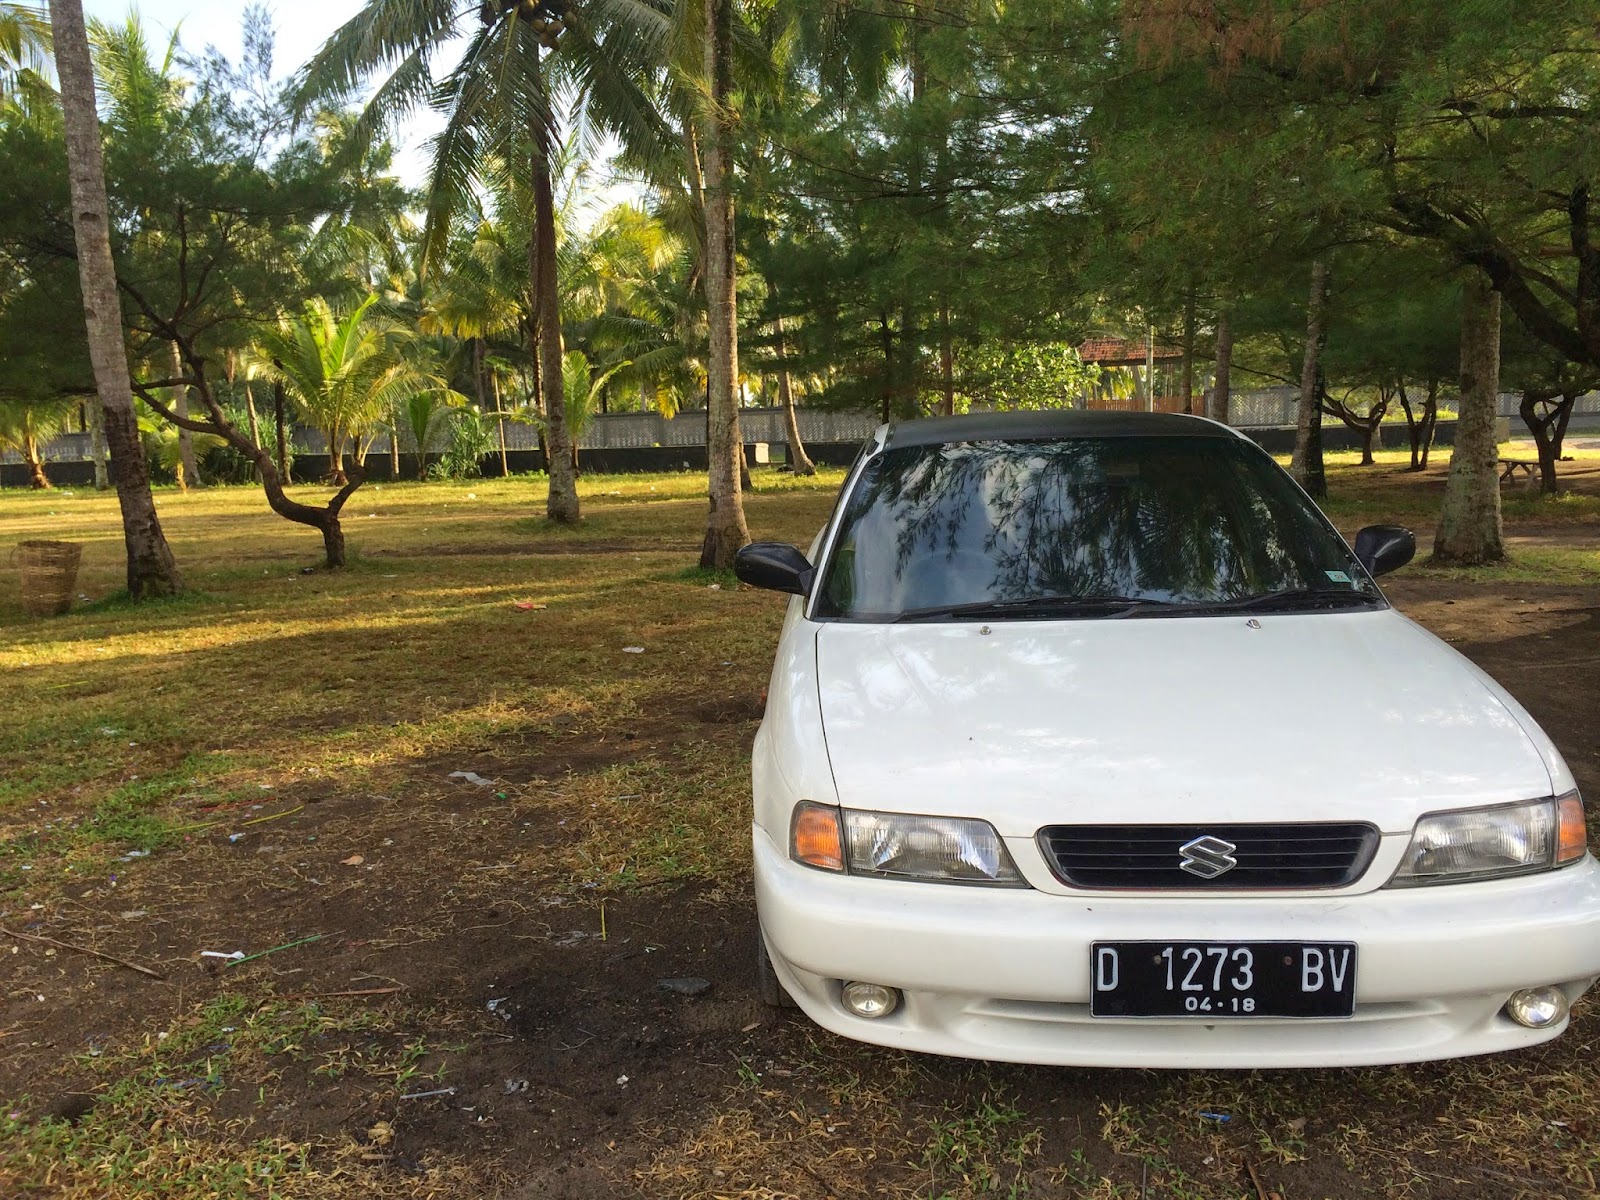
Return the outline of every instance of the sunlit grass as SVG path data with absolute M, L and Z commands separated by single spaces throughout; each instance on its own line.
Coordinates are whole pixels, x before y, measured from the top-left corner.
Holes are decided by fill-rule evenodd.
M 579 714 L 591 725 L 624 720 L 640 709 L 672 704 L 672 680 L 737 657 L 749 691 L 764 680 L 776 605 L 693 567 L 704 517 L 703 478 L 677 475 L 583 478 L 588 516 L 575 531 L 542 521 L 542 479 L 369 486 L 349 511 L 353 565 L 342 572 L 301 571 L 317 557 L 316 535 L 272 515 L 254 488 L 159 493 L 168 536 L 195 594 L 140 606 L 119 598 L 121 545 L 115 498 L 83 491 L 0 495 L 0 542 L 32 536 L 66 512 L 72 527 L 52 531 L 86 543 L 79 589 L 92 598 L 67 616 L 43 621 L 23 616 L 13 589 L 0 594 L 0 666 L 12 685 L 0 701 L 0 750 L 9 761 L 0 786 L 0 842 L 13 872 L 23 846 L 41 857 L 33 883 L 72 865 L 59 836 L 41 841 L 32 826 L 42 819 L 76 824 L 78 842 L 101 840 L 108 852 L 139 848 L 127 822 L 92 817 L 110 798 L 138 793 L 141 822 L 182 821 L 184 805 L 161 804 L 149 784 L 205 764 L 207 786 L 218 793 L 284 786 L 315 772 L 379 790 L 423 760 L 540 728 L 557 717 Z M 747 510 L 756 535 L 808 540 L 824 517 L 842 472 L 804 479 L 762 471 Z

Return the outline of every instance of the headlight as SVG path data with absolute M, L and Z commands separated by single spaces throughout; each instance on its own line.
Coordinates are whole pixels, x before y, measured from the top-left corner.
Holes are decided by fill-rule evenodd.
M 1530 873 L 1577 861 L 1586 853 L 1587 841 L 1581 797 L 1574 791 L 1558 798 L 1433 814 L 1419 820 L 1410 843 L 1388 886 L 1403 887 L 1488 879 Z
M 791 828 L 791 858 L 821 869 L 885 878 L 997 886 L 1026 886 L 993 826 L 981 820 L 848 810 L 807 802 L 797 805 Z

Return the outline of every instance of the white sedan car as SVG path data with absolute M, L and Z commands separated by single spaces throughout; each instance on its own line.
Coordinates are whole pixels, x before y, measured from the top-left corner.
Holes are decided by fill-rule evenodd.
M 741 580 L 791 593 L 754 758 L 754 862 L 763 991 L 840 1035 L 916 1051 L 1020 1062 L 1138 1067 L 1297 1067 L 1404 1062 L 1505 1050 L 1554 1038 L 1600 970 L 1600 868 L 1588 854 L 1582 803 L 1563 759 L 1531 718 L 1494 680 L 1390 606 L 1372 579 L 1412 558 L 1412 534 L 1393 525 L 1363 529 L 1352 549 L 1267 454 L 1226 427 L 1193 417 L 1070 412 L 994 414 L 886 425 L 866 446 L 810 556 L 776 542 L 748 546 L 737 563 Z

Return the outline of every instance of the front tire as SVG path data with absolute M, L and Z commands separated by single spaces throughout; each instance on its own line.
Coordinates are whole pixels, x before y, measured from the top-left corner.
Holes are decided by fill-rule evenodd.
M 764 1004 L 775 1009 L 795 1009 L 799 1007 L 784 987 L 776 973 L 766 946 L 764 935 L 758 928 L 756 951 L 756 971 L 758 996 Z

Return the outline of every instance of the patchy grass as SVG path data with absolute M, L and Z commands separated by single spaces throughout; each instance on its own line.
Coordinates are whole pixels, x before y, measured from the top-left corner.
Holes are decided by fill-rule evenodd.
M 86 492 L 0 495 L 0 540 L 63 535 L 86 544 L 77 610 L 46 622 L 23 616 L 12 584 L 0 591 L 0 757 L 0 923 L 154 967 L 165 984 L 66 951 L 0 943 L 0 1195 L 124 1198 L 567 1195 L 578 1197 L 1162 1197 L 1591 1195 L 1600 1190 L 1600 1084 L 1590 1062 L 1600 1022 L 1589 1002 L 1563 1040 L 1529 1054 L 1387 1070 L 1257 1073 L 1063 1071 L 921 1058 L 854 1045 L 755 1009 L 750 974 L 748 746 L 762 703 L 782 602 L 695 567 L 706 506 L 698 475 L 585 477 L 586 521 L 575 530 L 546 524 L 540 479 L 368 486 L 349 507 L 350 569 L 318 571 L 319 538 L 270 514 L 254 488 L 158 493 L 161 514 L 193 593 L 176 601 L 132 606 L 124 596 L 115 499 Z M 1469 573 L 1417 565 L 1395 579 L 1406 609 L 1457 641 L 1543 664 L 1511 682 L 1566 748 L 1580 779 L 1599 791 L 1583 675 L 1563 675 L 1600 577 L 1600 462 L 1566 463 L 1571 493 L 1549 500 L 1509 486 L 1503 494 L 1512 563 Z M 1373 468 L 1331 455 L 1329 513 L 1343 530 L 1398 519 L 1429 542 L 1447 457 L 1419 475 L 1391 451 Z M 746 507 L 753 536 L 807 543 L 827 514 L 842 471 L 808 480 L 761 471 Z M 704 975 L 713 991 L 683 1003 L 657 993 L 664 975 Z M 227 968 L 200 951 L 270 954 Z
M 262 1004 L 237 992 L 204 1004 L 138 1045 L 114 1052 L 94 1047 L 81 1057 L 89 1087 L 71 1096 L 59 1114 L 28 1122 L 17 1112 L 0 1113 L 0 1181 L 48 1182 L 53 1196 L 93 1198 L 128 1195 L 234 1198 L 417 1194 L 387 1178 L 382 1166 L 392 1134 L 386 1124 L 374 1124 L 364 1139 L 320 1139 L 317 1145 L 274 1137 L 248 1136 L 248 1122 L 227 1102 L 229 1094 L 265 1103 L 286 1074 L 303 1068 L 326 1080 L 352 1079 L 394 1094 L 437 1085 L 449 1059 L 422 1039 L 399 1041 L 376 1008 L 315 1002 Z
M 679 698 L 673 675 L 716 643 L 728 677 L 764 678 L 769 628 L 752 620 L 727 639 L 730 617 L 767 610 L 759 597 L 737 594 L 731 575 L 683 568 L 703 520 L 702 480 L 677 476 L 586 478 L 587 520 L 573 531 L 522 515 L 540 506 L 536 480 L 480 481 L 470 485 L 393 485 L 361 491 L 348 523 L 357 564 L 343 573 L 300 573 L 316 552 L 315 538 L 267 513 L 253 488 L 161 494 L 163 517 L 188 580 L 206 595 L 132 607 L 114 591 L 120 569 L 114 500 L 90 494 L 8 494 L 0 521 L 0 539 L 35 536 L 67 510 L 86 549 L 79 589 L 109 597 L 50 622 L 27 621 L 10 594 L 0 606 L 0 667 L 14 683 L 0 707 L 0 749 L 12 765 L 0 787 L 0 839 L 8 819 L 90 795 L 111 796 L 133 782 L 169 777 L 184 764 L 206 759 L 209 784 L 227 794 L 330 776 L 381 792 L 422 759 L 573 721 L 562 736 L 583 737 L 598 723 L 665 718 Z M 761 480 L 783 491 L 750 497 L 750 522 L 774 536 L 806 539 L 824 517 L 840 472 L 802 481 L 774 474 Z M 139 810 L 155 820 L 147 786 Z
M 985 1095 L 963 1105 L 950 1105 L 944 1113 L 928 1121 L 928 1140 L 922 1155 L 929 1174 L 929 1194 L 939 1196 L 999 1194 L 1016 1198 L 1028 1193 L 1025 1171 L 1037 1158 L 1043 1135 L 1018 1106 L 1004 1099 Z

